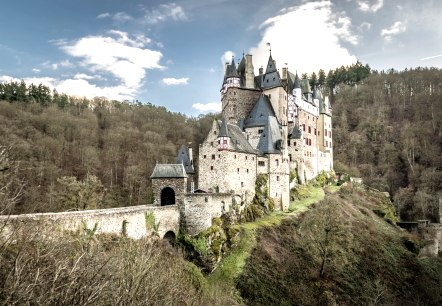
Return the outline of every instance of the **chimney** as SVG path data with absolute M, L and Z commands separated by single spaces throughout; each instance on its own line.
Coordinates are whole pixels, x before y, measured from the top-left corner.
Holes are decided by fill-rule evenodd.
M 259 69 L 259 75 L 263 75 L 263 68 L 262 65 Z
M 247 54 L 245 60 L 246 60 L 245 75 L 245 87 L 251 89 L 252 89 L 255 87 L 254 78 L 254 69 L 252 61 L 252 56 L 251 54 Z
M 193 168 L 193 152 L 191 146 L 190 148 L 190 144 L 189 143 L 188 152 L 190 163 L 192 166 Z
M 287 69 L 288 71 L 287 67 L 284 67 L 282 70 L 282 80 L 286 80 L 287 78 Z

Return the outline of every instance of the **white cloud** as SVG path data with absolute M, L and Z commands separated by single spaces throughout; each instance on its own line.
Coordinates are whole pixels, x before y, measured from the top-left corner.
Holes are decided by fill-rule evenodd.
M 189 80 L 189 78 L 163 78 L 162 80 L 163 84 L 170 86 L 171 85 L 187 85 Z
M 189 20 L 183 8 L 175 3 L 171 3 L 169 4 L 162 4 L 156 9 L 150 11 L 146 10 L 144 17 L 144 22 L 150 24 L 154 24 L 165 21 L 169 19 L 176 21 L 184 21 Z
M 128 100 L 132 99 L 136 93 L 136 90 L 122 85 L 100 87 L 94 84 L 89 83 L 86 79 L 89 78 L 84 75 L 77 74 L 73 79 L 58 80 L 50 77 L 38 77 L 24 78 L 23 80 L 28 84 L 42 84 L 52 89 L 55 88 L 59 93 L 63 93 L 74 96 L 86 97 L 90 99 L 96 97 L 107 97 L 108 99 L 123 100 Z M 0 76 L 0 82 L 22 81 L 18 79 L 10 76 L 2 75 L 4 76 Z
M 383 0 L 378 0 L 372 4 L 370 4 L 370 1 L 366 1 L 366 0 L 364 1 L 358 1 L 359 8 L 361 11 L 368 12 L 375 12 L 382 8 L 384 3 L 383 4 Z
M 403 22 L 399 21 L 398 21 L 394 23 L 390 28 L 382 29 L 381 34 L 386 42 L 390 42 L 392 40 L 393 36 L 397 35 L 406 31 L 406 26 Z
M 299 6 L 289 8 L 286 13 L 268 19 L 259 27 L 264 29 L 261 41 L 249 51 L 253 56 L 254 66 L 256 70 L 262 65 L 266 66 L 269 54 L 267 42 L 271 42 L 272 56 L 281 69 L 283 63 L 287 63 L 291 71 L 297 70 L 299 74 L 305 72 L 310 73 L 314 71 L 334 69 L 342 65 L 347 65 L 356 62 L 356 57 L 350 54 L 348 50 L 339 44 L 341 40 L 354 44 L 358 44 L 358 37 L 351 32 L 351 20 L 343 13 L 336 14 L 332 11 L 333 5 L 330 1 L 309 2 Z
M 118 31 L 110 33 L 117 36 L 116 38 L 108 36 L 90 36 L 84 37 L 70 44 L 65 44 L 59 47 L 64 51 L 71 56 L 83 59 L 81 64 L 86 68 L 93 72 L 107 72 L 112 74 L 122 81 L 125 86 L 129 88 L 136 89 L 141 85 L 141 81 L 145 76 L 145 69 L 163 69 L 159 62 L 162 56 L 160 52 L 142 48 L 142 44 L 139 38 L 132 39 L 128 37 L 127 33 Z
M 111 17 L 111 14 L 107 12 L 105 13 L 100 14 L 95 18 L 99 19 L 103 19 L 106 18 Z
M 133 17 L 124 12 L 118 12 L 112 16 L 112 19 L 115 21 L 122 23 L 124 23 L 133 19 Z
M 359 27 L 360 30 L 370 30 L 372 26 L 372 24 L 368 22 L 363 22 Z
M 74 79 L 82 79 L 89 80 L 97 78 L 93 76 L 92 76 L 82 73 L 77 73 L 76 75 L 75 73 Z
M 204 104 L 200 103 L 196 103 L 192 105 L 192 107 L 202 113 L 211 112 L 220 112 L 221 110 L 221 103 L 219 102 L 213 102 Z
M 63 76 L 57 79 L 49 77 L 33 78 L 24 78 L 26 83 L 43 84 L 52 88 L 56 88 L 58 92 L 76 96 L 85 96 L 89 98 L 100 96 L 118 100 L 133 99 L 140 89 L 147 70 L 152 69 L 163 69 L 159 62 L 162 57 L 161 52 L 148 49 L 143 46 L 150 43 L 150 39 L 140 35 L 134 37 L 130 36 L 125 32 L 113 30 L 108 32 L 109 36 L 87 36 L 71 42 L 64 40 L 52 41 L 63 51 L 74 58 L 54 63 L 49 61 L 40 65 L 48 69 L 56 69 L 63 67 L 83 66 L 85 73 L 77 73 L 73 76 Z M 109 75 L 114 76 L 113 80 L 116 84 L 97 85 L 94 81 L 109 79 Z M 0 80 L 11 80 L 10 76 L 1 76 Z
M 35 73 L 39 73 L 41 70 L 37 68 L 33 68 L 32 71 Z
M 232 59 L 235 55 L 236 54 L 232 51 L 228 50 L 229 51 L 225 51 L 221 57 L 221 62 L 224 67 L 225 63 L 231 63 Z

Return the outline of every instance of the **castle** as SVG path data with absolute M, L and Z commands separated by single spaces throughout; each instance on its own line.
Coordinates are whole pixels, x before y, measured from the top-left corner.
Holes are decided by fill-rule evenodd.
M 238 202 L 248 203 L 253 199 L 255 192 L 255 182 L 258 175 L 263 174 L 267 175 L 269 196 L 273 198 L 277 209 L 287 210 L 290 202 L 290 176 L 296 176 L 299 183 L 312 179 L 322 171 L 327 172 L 333 170 L 332 127 L 331 123 L 332 113 L 328 98 L 324 96 L 319 88 L 312 89 L 307 79 L 301 79 L 284 67 L 280 73 L 270 52 L 266 69 L 261 67 L 255 76 L 251 54 L 243 55 L 237 66 L 233 58 L 231 63 L 226 63 L 224 77 L 220 92 L 222 105 L 221 120 L 215 120 L 204 142 L 199 145 L 198 166 L 194 168 L 192 150 L 184 145 L 180 148 L 176 164 L 157 164 L 151 177 L 157 205 L 182 204 L 182 220 L 195 219 L 189 212 L 189 206 L 197 203 L 211 207 L 218 212 L 215 216 L 229 209 L 228 196 Z M 201 204 L 199 200 L 203 194 L 206 204 Z M 222 197 L 222 202 L 216 201 L 215 196 Z
M 229 211 L 241 212 L 255 195 L 255 182 L 259 175 L 266 174 L 269 194 L 274 199 L 275 209 L 287 210 L 290 202 L 290 188 L 297 182 L 302 183 L 313 178 L 321 171 L 331 171 L 333 167 L 331 112 L 329 101 L 318 88 L 311 88 L 307 80 L 301 79 L 283 67 L 281 75 L 270 53 L 266 69 L 261 68 L 255 77 L 251 55 L 244 55 L 237 66 L 233 60 L 225 66 L 225 73 L 221 89 L 222 112 L 219 120 L 215 120 L 204 142 L 199 145 L 198 162 L 195 166 L 192 149 L 183 145 L 174 164 L 156 164 L 151 177 L 155 200 L 154 204 L 109 209 L 56 213 L 46 213 L 10 216 L 0 216 L 0 234 L 8 236 L 22 230 L 25 223 L 35 232 L 45 237 L 61 231 L 74 231 L 80 228 L 97 228 L 97 233 L 119 233 L 135 239 L 148 235 L 153 230 L 146 225 L 146 214 L 154 215 L 159 237 L 174 238 L 180 229 L 193 236 L 210 227 L 214 217 L 219 217 Z M 289 181 L 296 174 L 297 180 Z

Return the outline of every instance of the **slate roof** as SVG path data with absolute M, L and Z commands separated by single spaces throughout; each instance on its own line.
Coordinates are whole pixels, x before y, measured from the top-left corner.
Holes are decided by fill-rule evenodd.
M 229 134 L 226 122 L 224 117 L 222 117 L 220 124 L 219 137 L 230 137 Z
M 231 64 L 227 65 L 226 71 L 225 74 L 225 79 L 231 77 L 239 77 L 236 66 L 234 60 L 234 58 L 232 58 L 232 60 Z
M 302 132 L 297 124 L 296 124 L 293 129 L 290 135 L 290 139 L 301 139 L 302 135 Z
M 191 161 L 188 147 L 187 146 L 183 144 L 180 148 L 178 152 L 178 155 L 176 160 L 176 164 L 183 164 L 186 172 L 188 174 L 194 174 L 195 172 L 193 165 L 193 161 Z
M 245 121 L 245 127 L 248 128 L 250 127 L 265 126 L 268 120 L 266 119 L 270 116 L 276 116 L 273 108 L 269 99 L 266 95 L 261 95 L 250 112 L 248 116 Z
M 230 149 L 231 151 L 242 152 L 246 153 L 259 154 L 258 153 L 250 144 L 247 140 L 242 131 L 237 125 L 233 124 L 228 124 L 226 125 L 228 133 L 228 134 L 230 138 Z M 220 120 L 218 123 L 221 124 Z
M 304 79 L 300 80 L 300 87 L 302 91 L 302 94 L 309 93 L 311 93 L 312 92 L 309 81 L 307 79 Z
M 274 87 L 281 86 L 281 79 L 278 71 L 272 71 L 274 72 L 267 73 L 263 75 L 262 79 L 261 88 L 270 88 Z
M 258 149 L 261 153 L 266 154 L 277 154 L 281 153 L 280 148 L 281 150 L 282 138 L 280 128 L 277 119 L 273 116 L 269 116 L 267 122 L 266 126 L 265 126 L 258 143 Z
M 184 167 L 183 164 L 156 164 L 156 165 L 150 178 L 183 178 L 187 177 L 187 175 Z
M 267 67 L 265 73 L 266 74 L 273 72 L 276 72 L 277 70 L 275 66 L 275 63 L 271 55 L 271 53 L 268 60 L 268 62 Z

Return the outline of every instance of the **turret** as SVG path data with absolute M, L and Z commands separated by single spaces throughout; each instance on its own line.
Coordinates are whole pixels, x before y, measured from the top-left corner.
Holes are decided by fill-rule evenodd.
M 238 74 L 236 66 L 234 61 L 234 57 L 232 57 L 232 61 L 230 65 L 227 64 L 225 68 L 225 74 L 223 84 L 221 91 L 222 95 L 224 94 L 229 87 L 240 87 L 240 78 Z
M 294 96 L 298 99 L 300 99 L 302 94 L 302 92 L 300 84 L 300 80 L 297 73 L 296 72 L 295 78 L 293 92 L 293 96 Z

